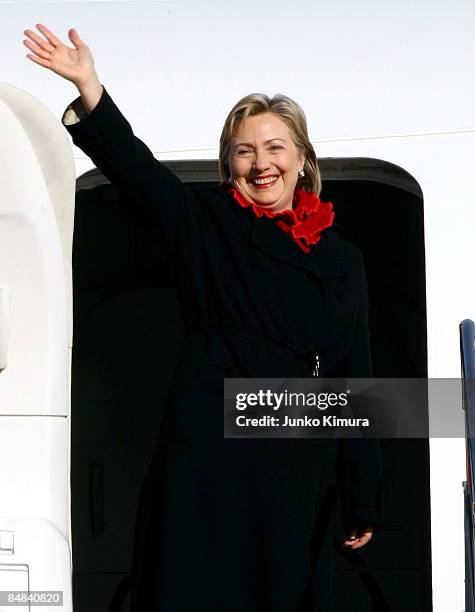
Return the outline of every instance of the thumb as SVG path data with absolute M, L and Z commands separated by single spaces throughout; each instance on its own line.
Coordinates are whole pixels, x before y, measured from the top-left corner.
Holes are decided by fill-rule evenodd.
M 343 542 L 343 547 L 348 547 L 352 545 L 356 539 L 357 537 L 357 531 L 356 529 L 352 529 L 347 535 Z
M 72 28 L 68 31 L 68 35 L 70 39 L 73 44 L 77 49 L 81 48 L 85 48 L 88 46 L 82 40 L 79 36 L 76 30 Z

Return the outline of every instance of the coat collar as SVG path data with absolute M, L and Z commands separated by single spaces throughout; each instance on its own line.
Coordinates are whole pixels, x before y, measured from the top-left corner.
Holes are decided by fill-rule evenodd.
M 270 211 L 245 199 L 236 188 L 229 186 L 226 191 L 243 207 L 247 208 L 251 207 L 256 217 L 266 216 L 272 218 L 279 227 L 291 235 L 293 239 L 305 253 L 309 253 L 312 246 L 319 242 L 322 231 L 333 224 L 335 214 L 332 202 L 322 202 L 315 192 L 308 192 L 297 187 L 295 188 L 292 205 L 292 209 L 287 209 L 279 212 L 275 211 Z
M 252 243 L 257 247 L 275 258 L 305 270 L 323 279 L 338 276 L 346 276 L 348 268 L 343 241 L 339 240 L 337 230 L 331 227 L 323 231 L 320 241 L 315 245 L 309 253 L 304 253 L 289 235 L 277 226 L 272 219 L 265 217 L 258 218 L 254 217 L 250 237 Z
M 275 258 L 311 273 L 321 279 L 348 275 L 348 259 L 346 255 L 345 240 L 341 239 L 337 224 L 323 230 L 320 241 L 312 247 L 311 253 L 304 253 L 294 241 L 292 237 L 276 225 L 273 219 L 263 216 L 258 218 L 250 208 L 244 208 L 237 203 L 232 196 L 228 194 L 225 187 L 220 184 L 219 191 L 238 216 L 246 218 L 246 226 L 251 243 L 257 248 L 265 252 Z

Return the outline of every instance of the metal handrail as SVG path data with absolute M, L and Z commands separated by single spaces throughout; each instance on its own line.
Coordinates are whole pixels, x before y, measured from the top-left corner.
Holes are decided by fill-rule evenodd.
M 467 479 L 463 484 L 464 498 L 465 553 L 465 606 L 466 612 L 475 612 L 475 569 L 474 560 L 475 534 L 474 530 L 475 522 L 475 485 L 473 476 L 475 463 L 475 340 L 475 325 L 473 321 L 466 319 L 460 325 L 460 342 L 463 395 L 463 408 L 465 412 L 466 469 Z

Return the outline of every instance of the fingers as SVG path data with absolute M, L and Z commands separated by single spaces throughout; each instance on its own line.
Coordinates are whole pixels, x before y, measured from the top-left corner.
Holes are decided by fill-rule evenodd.
M 367 533 L 357 538 L 351 538 L 344 541 L 343 546 L 345 548 L 351 548 L 352 550 L 356 550 L 366 545 L 370 540 L 372 536 L 372 533 Z
M 24 40 L 23 43 L 26 47 L 32 51 L 35 55 L 47 60 L 49 60 L 51 56 L 50 52 L 48 51 L 43 50 L 41 47 L 34 43 L 28 40 Z
M 24 30 L 24 34 L 40 48 L 44 51 L 49 53 L 53 52 L 55 47 L 48 41 L 43 38 L 31 30 Z M 36 52 L 36 50 L 31 47 L 30 48 Z
M 47 68 L 51 68 L 50 67 L 51 62 L 48 60 L 31 54 L 27 54 L 26 57 L 34 62 L 39 64 Z
M 43 25 L 41 24 L 36 24 L 37 29 L 41 32 L 53 47 L 59 46 L 63 44 L 62 43 L 59 38 L 58 38 L 49 30 Z
M 68 33 L 68 35 L 70 39 L 74 46 L 78 49 L 87 47 L 87 45 L 82 40 L 75 29 L 70 29 Z
M 347 539 L 343 543 L 343 548 L 350 548 L 354 550 L 358 549 L 364 546 L 369 542 L 372 537 L 373 533 L 373 528 L 370 524 L 359 529 L 355 528 L 351 530 L 349 535 Z

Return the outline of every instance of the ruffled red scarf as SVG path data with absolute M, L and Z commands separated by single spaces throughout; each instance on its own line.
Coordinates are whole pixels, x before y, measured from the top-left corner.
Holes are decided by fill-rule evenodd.
M 322 202 L 315 192 L 307 192 L 298 188 L 294 189 L 293 208 L 275 212 L 268 211 L 264 208 L 248 201 L 233 187 L 228 187 L 227 192 L 243 207 L 251 207 L 258 218 L 264 215 L 270 218 L 278 217 L 275 223 L 286 232 L 290 234 L 298 246 L 306 253 L 310 252 L 310 246 L 319 243 L 322 231 L 333 224 L 335 215 L 332 202 Z

